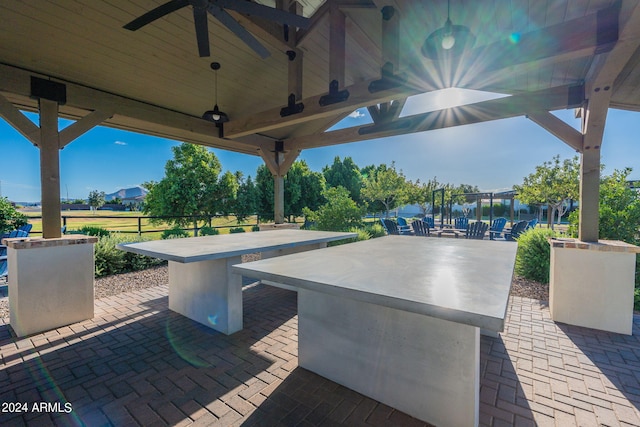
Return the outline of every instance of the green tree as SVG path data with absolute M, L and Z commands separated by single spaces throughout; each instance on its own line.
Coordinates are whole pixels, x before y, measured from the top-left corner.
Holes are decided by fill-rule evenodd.
M 630 188 L 627 182 L 628 177 L 632 170 L 630 167 L 622 170 L 614 170 L 611 176 L 601 178 L 599 198 L 599 239 L 619 240 L 638 245 L 640 241 L 639 231 L 640 227 L 640 194 L 637 190 Z M 575 210 L 569 215 L 570 233 L 577 234 L 579 223 L 579 210 Z
M 93 211 L 97 210 L 105 204 L 105 192 L 96 190 L 94 190 L 89 193 L 88 199 L 88 203 Z
M 336 156 L 332 165 L 323 167 L 323 174 L 325 178 L 327 187 L 336 187 L 341 186 L 349 191 L 351 199 L 360 205 L 361 204 L 361 192 L 363 185 L 363 178 L 359 168 L 354 162 L 351 157 L 345 157 L 343 161 L 341 160 L 339 156 Z
M 256 173 L 256 210 L 262 220 L 274 220 L 274 182 L 272 174 L 264 164 L 258 167 Z
M 347 231 L 354 227 L 361 225 L 363 212 L 363 209 L 356 204 L 350 197 L 349 191 L 341 186 L 327 188 L 323 193 L 326 203 L 319 207 L 315 212 L 308 208 L 303 208 L 303 213 L 308 220 L 316 222 L 316 228 L 319 230 L 332 231 Z
M 16 229 L 23 225 L 27 224 L 27 217 L 23 214 L 18 211 L 8 199 L 4 197 L 0 197 L 0 234 Z
M 243 222 L 251 215 L 257 212 L 258 198 L 258 191 L 250 175 L 244 180 L 241 173 L 237 171 L 236 176 L 239 182 L 239 187 L 237 192 L 235 208 L 235 212 L 238 222 L 239 223 Z
M 542 165 L 536 166 L 536 171 L 524 178 L 522 185 L 515 185 L 514 188 L 518 194 L 518 199 L 522 202 L 531 205 L 541 204 L 549 206 L 551 223 L 553 229 L 553 219 L 556 212 L 558 213 L 557 219 L 558 223 L 567 210 L 569 201 L 579 197 L 579 167 L 578 156 L 571 159 L 566 159 L 561 163 L 559 155 L 554 157 L 552 161 L 545 161 Z
M 374 202 L 380 202 L 384 205 L 385 215 L 387 217 L 389 211 L 404 204 L 408 197 L 407 190 L 408 186 L 406 178 L 401 171 L 397 171 L 393 162 L 389 168 L 383 164 L 378 167 L 375 172 L 368 175 L 364 182 L 364 186 L 361 193 L 364 199 Z
M 304 207 L 314 210 L 318 208 L 324 201 L 322 194 L 325 186 L 324 176 L 320 173 L 311 171 L 305 161 L 296 161 L 292 165 L 289 171 L 284 178 L 284 213 L 288 220 L 292 222 L 294 216 L 301 214 Z M 257 208 L 261 218 L 273 220 L 274 208 L 274 188 L 273 177 L 268 169 L 265 165 L 260 165 L 257 170 L 256 179 L 256 184 L 258 197 Z
M 436 176 L 434 178 L 422 183 L 418 179 L 415 183 L 409 182 L 407 186 L 407 202 L 418 204 L 423 215 L 426 216 L 431 212 L 432 206 L 432 197 L 433 191 L 441 187 L 441 184 L 438 182 Z
M 215 155 L 202 146 L 185 143 L 172 148 L 174 158 L 165 164 L 165 176 L 160 182 L 146 182 L 142 186 L 149 191 L 146 197 L 143 212 L 148 215 L 157 216 L 185 216 L 203 220 L 207 219 L 211 216 L 219 213 L 228 214 L 236 195 L 237 185 L 235 176 L 229 172 L 220 176 L 221 170 L 221 164 Z M 192 218 L 169 218 L 166 222 L 183 227 L 191 223 Z
M 325 200 L 323 193 L 325 186 L 325 179 L 322 173 L 311 171 L 304 159 L 293 163 L 289 171 L 285 176 L 285 216 L 289 217 L 290 223 L 294 216 L 300 215 L 305 207 L 315 211 Z

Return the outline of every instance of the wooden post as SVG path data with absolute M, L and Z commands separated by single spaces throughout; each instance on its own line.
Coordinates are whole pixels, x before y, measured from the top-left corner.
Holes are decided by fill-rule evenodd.
M 586 242 L 598 242 L 599 234 L 599 195 L 600 173 L 600 148 L 596 149 L 586 149 L 582 154 L 581 158 L 580 173 L 581 177 L 580 182 L 580 209 L 579 232 L 579 240 Z
M 284 175 L 275 175 L 274 178 L 274 222 L 277 224 L 284 224 Z
M 61 238 L 61 213 L 60 190 L 59 153 L 58 110 L 58 106 L 57 102 L 42 98 L 39 100 L 40 116 L 40 145 L 41 183 L 42 222 L 43 238 Z

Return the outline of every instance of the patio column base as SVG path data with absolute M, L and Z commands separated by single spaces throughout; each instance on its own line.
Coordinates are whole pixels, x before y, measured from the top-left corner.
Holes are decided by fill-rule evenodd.
M 72 235 L 51 239 L 5 239 L 8 249 L 8 264 L 9 274 L 8 279 L 10 314 L 10 325 L 18 337 L 22 337 L 93 318 L 94 314 L 94 244 L 98 238 L 85 236 Z
M 551 316 L 553 321 L 628 335 L 632 334 L 636 253 L 640 252 L 640 248 L 620 241 L 611 241 L 601 240 L 597 243 L 583 242 L 576 239 L 550 239 L 551 251 L 549 302 Z

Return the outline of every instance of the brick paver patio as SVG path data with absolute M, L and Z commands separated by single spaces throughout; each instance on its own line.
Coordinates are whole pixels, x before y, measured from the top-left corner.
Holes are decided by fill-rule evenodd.
M 296 293 L 262 285 L 245 287 L 245 330 L 231 336 L 220 335 L 168 310 L 166 285 L 97 300 L 95 319 L 22 339 L 14 338 L 6 322 L 0 323 L 0 425 L 153 425 L 290 426 L 333 425 L 414 426 L 425 425 L 409 416 L 297 367 L 297 334 Z M 480 425 L 640 426 L 640 318 L 634 318 L 634 336 L 626 336 L 552 323 L 547 306 L 539 301 L 513 297 L 510 302 L 506 331 L 497 338 L 481 337 Z M 8 403 L 27 403 L 28 412 L 20 414 Z M 51 405 L 40 407 L 40 401 Z

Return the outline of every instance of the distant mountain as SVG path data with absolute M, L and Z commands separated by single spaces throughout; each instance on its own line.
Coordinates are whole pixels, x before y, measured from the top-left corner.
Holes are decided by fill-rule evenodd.
M 125 189 L 121 189 L 113 193 L 107 194 L 105 196 L 105 201 L 109 202 L 116 198 L 120 198 L 121 200 L 138 198 L 146 196 L 148 192 L 147 190 L 139 186 L 134 187 Z

